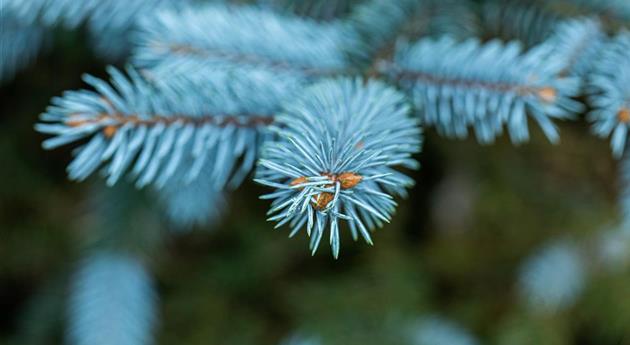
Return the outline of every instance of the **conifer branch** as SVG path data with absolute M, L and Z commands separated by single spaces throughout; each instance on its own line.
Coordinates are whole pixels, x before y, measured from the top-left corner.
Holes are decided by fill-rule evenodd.
M 549 139 L 554 142 L 558 140 L 558 134 L 551 118 L 568 118 L 582 109 L 581 105 L 570 98 L 579 92 L 579 79 L 559 74 L 567 66 L 563 58 L 554 55 L 555 46 L 546 42 L 524 53 L 520 44 L 513 42 L 505 44 L 497 41 L 482 44 L 476 39 L 459 42 L 449 37 L 438 39 L 423 39 L 412 45 L 399 44 L 393 63 L 384 65 L 382 70 L 409 92 L 424 123 L 435 127 L 444 135 L 462 138 L 467 136 L 469 127 L 474 127 L 478 141 L 485 143 L 492 142 L 506 126 L 514 143 L 527 141 L 529 133 L 526 114 L 530 115 L 541 127 Z
M 391 195 L 403 196 L 414 181 L 392 168 L 399 166 L 417 168 L 417 163 L 410 155 L 420 150 L 421 138 L 417 122 L 408 116 L 408 109 L 401 94 L 379 82 L 346 79 L 321 82 L 311 87 L 277 119 L 278 127 L 273 127 L 281 139 L 276 142 L 270 142 L 264 148 L 257 172 L 257 182 L 272 187 L 277 191 L 262 197 L 273 201 L 269 220 L 278 222 L 277 227 L 287 223 L 292 227 L 291 237 L 304 227 L 311 238 L 310 248 L 313 253 L 317 250 L 326 226 L 330 226 L 330 242 L 334 256 L 338 257 L 340 246 L 339 221 L 347 220 L 354 239 L 361 235 L 368 243 L 372 243 L 369 231 L 389 221 L 396 205 Z
M 589 119 L 594 122 L 593 129 L 595 133 L 602 137 L 612 136 L 611 146 L 616 157 L 621 157 L 625 149 L 630 127 L 630 32 L 624 31 L 604 46 L 588 81 L 588 90 L 590 103 L 593 109 L 589 115 Z
M 277 14 L 264 9 L 244 6 L 207 5 L 199 8 L 185 10 L 181 12 L 164 11 L 142 22 L 137 48 L 134 55 L 134 60 L 137 65 L 147 69 L 160 78 L 176 73 L 185 75 L 202 67 L 220 70 L 232 69 L 263 70 L 273 71 L 278 74 L 278 78 L 296 78 L 315 77 L 343 73 L 350 68 L 345 52 L 357 46 L 358 38 L 348 25 L 341 23 L 317 23 L 309 19 Z
M 200 78 L 172 79 L 162 81 L 145 79 L 133 69 L 128 69 L 129 79 L 115 69 L 110 68 L 111 84 L 89 76 L 84 78 L 97 92 L 88 91 L 68 92 L 61 98 L 53 99 L 53 105 L 41 118 L 44 123 L 36 125 L 38 131 L 56 136 L 45 141 L 43 147 L 50 149 L 87 138 L 89 142 L 76 151 L 76 157 L 68 168 L 70 179 L 83 180 L 104 164 L 108 184 L 115 184 L 127 171 L 136 177 L 136 186 L 141 187 L 151 184 L 161 188 L 168 183 L 189 183 L 197 179 L 205 168 L 211 169 L 210 176 L 217 190 L 229 183 L 238 184 L 253 166 L 259 144 L 267 138 L 260 130 L 269 125 L 283 98 L 299 90 L 299 86 L 278 83 L 272 88 L 265 81 L 272 77 L 258 73 L 259 79 L 237 81 L 238 75 L 227 73 L 200 74 Z M 255 92 L 257 97 L 240 98 Z M 232 84 L 225 83 L 229 78 Z

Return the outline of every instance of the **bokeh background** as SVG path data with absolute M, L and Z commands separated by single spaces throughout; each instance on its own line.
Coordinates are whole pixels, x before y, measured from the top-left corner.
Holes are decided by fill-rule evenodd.
M 58 30 L 53 41 L 33 65 L 0 88 L 0 344 L 62 344 L 68 281 L 87 242 L 94 241 L 94 229 L 132 220 L 143 231 L 156 232 L 157 249 L 149 264 L 158 286 L 161 319 L 157 331 L 157 344 L 275 344 L 294 331 L 317 335 L 327 344 L 400 344 L 404 328 L 425 315 L 438 315 L 464 327 L 484 344 L 548 344 L 619 345 L 630 344 L 630 271 L 627 266 L 611 267 L 600 259 L 600 237 L 618 218 L 618 162 L 612 158 L 607 142 L 592 136 L 585 120 L 561 123 L 561 145 L 551 145 L 536 128 L 531 143 L 515 148 L 506 137 L 491 146 L 479 146 L 473 139 L 461 141 L 446 140 L 428 129 L 419 172 L 410 172 L 417 182 L 408 200 L 402 200 L 393 222 L 374 234 L 375 246 L 353 242 L 347 232 L 343 232 L 341 257 L 334 261 L 326 245 L 311 257 L 304 233 L 290 240 L 286 229 L 275 230 L 265 219 L 268 203 L 257 198 L 267 190 L 249 181 L 229 198 L 229 205 L 216 223 L 185 233 L 174 233 L 142 192 L 128 191 L 129 219 L 113 219 L 103 216 L 94 197 L 103 186 L 97 177 L 81 185 L 67 180 L 64 172 L 71 155 L 71 147 L 46 153 L 40 146 L 43 137 L 32 128 L 52 96 L 83 87 L 81 73 L 103 76 L 105 62 L 94 55 L 83 32 Z M 520 293 L 519 276 L 525 261 L 549 242 L 570 239 L 586 252 L 586 284 L 573 303 L 551 311 L 532 308 Z

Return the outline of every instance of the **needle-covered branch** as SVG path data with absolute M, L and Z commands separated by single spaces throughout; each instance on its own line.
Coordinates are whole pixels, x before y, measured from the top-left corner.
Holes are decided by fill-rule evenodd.
M 423 122 L 438 129 L 444 135 L 462 138 L 467 136 L 469 127 L 473 127 L 479 142 L 490 143 L 507 128 L 511 138 L 516 144 L 529 139 L 528 115 L 538 123 L 551 141 L 558 141 L 559 137 L 552 119 L 567 119 L 582 110 L 582 106 L 570 98 L 578 94 L 580 83 L 578 78 L 560 75 L 567 65 L 566 59 L 556 54 L 554 45 L 545 43 L 525 52 L 518 42 L 503 43 L 497 40 L 484 43 L 474 38 L 462 42 L 448 37 L 437 39 L 426 38 L 412 44 L 399 44 L 393 63 L 383 65 L 383 71 L 408 91 Z
M 602 137 L 612 136 L 611 145 L 615 155 L 620 158 L 625 150 L 630 126 L 630 32 L 624 31 L 604 46 L 595 66 L 590 78 L 588 88 L 590 104 L 594 108 L 589 115 L 590 120 L 594 122 L 593 130 Z
M 358 37 L 349 25 L 340 22 L 328 23 L 318 23 L 311 19 L 279 14 L 262 8 L 242 6 L 208 5 L 197 8 L 191 8 L 180 12 L 164 11 L 142 22 L 134 56 L 134 60 L 137 65 L 149 69 L 160 78 L 177 74 L 195 73 L 200 67 L 221 70 L 255 71 L 259 70 L 272 71 L 279 78 L 288 79 L 315 78 L 347 72 L 351 67 L 345 53 L 358 45 Z
M 110 67 L 111 83 L 89 76 L 84 78 L 96 91 L 87 90 L 67 92 L 63 97 L 53 99 L 53 104 L 41 118 L 42 122 L 36 126 L 37 131 L 55 136 L 43 142 L 43 146 L 48 149 L 87 139 L 87 143 L 75 151 L 75 158 L 68 168 L 70 179 L 84 180 L 102 165 L 109 185 L 114 184 L 126 173 L 130 173 L 139 188 L 151 184 L 161 188 L 168 183 L 190 183 L 202 175 L 211 178 L 218 191 L 227 184 L 238 185 L 252 168 L 260 145 L 268 136 L 260 130 L 271 124 L 283 98 L 299 90 L 299 85 L 278 82 L 271 86 L 266 83 L 272 76 L 259 71 L 253 79 L 251 73 L 245 78 L 239 78 L 238 73 L 201 73 L 194 77 L 182 79 L 155 80 L 142 76 L 134 69 L 127 69 L 129 77 Z
M 396 206 L 392 196 L 405 196 L 407 188 L 413 185 L 413 181 L 393 167 L 418 168 L 418 163 L 410 156 L 420 150 L 421 140 L 418 122 L 409 116 L 409 108 L 404 102 L 404 96 L 380 82 L 357 79 L 341 79 L 322 82 L 310 88 L 296 101 L 291 103 L 277 119 L 277 124 L 273 128 L 280 138 L 278 142 L 270 142 L 264 147 L 257 173 L 257 181 L 276 190 L 262 198 L 273 200 L 269 219 L 278 222 L 278 226 L 288 223 L 292 227 L 291 237 L 304 227 L 311 238 L 310 247 L 313 253 L 317 250 L 326 228 L 330 226 L 330 242 L 334 257 L 339 255 L 340 241 L 339 228 L 341 220 L 347 220 L 353 236 L 356 240 L 360 234 L 368 243 L 373 243 L 368 232 L 389 222 Z

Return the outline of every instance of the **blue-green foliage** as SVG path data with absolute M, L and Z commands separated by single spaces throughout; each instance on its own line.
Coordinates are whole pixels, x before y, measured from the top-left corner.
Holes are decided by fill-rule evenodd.
M 110 252 L 96 252 L 84 259 L 77 272 L 71 289 L 68 317 L 69 329 L 67 336 L 69 345 L 144 345 L 152 343 L 152 336 L 156 315 L 156 298 L 152 279 L 141 261 L 135 258 L 122 253 Z
M 416 14 L 410 21 L 402 32 L 403 37 L 416 38 L 426 36 L 441 37 L 439 36 L 447 35 L 457 39 L 464 39 L 478 36 L 480 31 L 480 23 L 476 4 L 468 1 L 452 0 L 422 0 L 419 7 L 416 10 Z
M 169 183 L 189 183 L 197 179 L 205 166 L 204 178 L 209 178 L 218 191 L 229 183 L 237 185 L 251 169 L 255 160 L 258 146 L 267 137 L 259 131 L 271 121 L 282 98 L 290 92 L 279 83 L 273 87 L 259 84 L 254 78 L 246 83 L 230 84 L 231 72 L 213 73 L 211 81 L 203 78 L 181 82 L 172 79 L 169 83 L 153 82 L 142 76 L 135 69 L 129 68 L 127 77 L 114 68 L 110 68 L 111 84 L 90 76 L 84 78 L 96 91 L 73 91 L 53 100 L 53 104 L 41 118 L 43 122 L 35 126 L 39 132 L 56 135 L 42 144 L 48 149 L 89 138 L 89 142 L 77 150 L 73 161 L 68 168 L 69 178 L 82 181 L 103 165 L 108 184 L 114 184 L 129 170 L 140 188 L 152 183 L 159 188 Z M 243 98 L 251 94 L 256 96 Z
M 411 329 L 410 340 L 410 345 L 477 345 L 478 343 L 474 337 L 466 330 L 450 321 L 436 316 L 429 316 L 417 321 Z
M 622 21 L 630 21 L 630 3 L 626 0 L 551 0 L 550 3 L 558 6 L 565 5 L 573 5 L 584 11 L 589 11 L 593 12 Z
M 559 74 L 567 67 L 566 58 L 555 54 L 555 46 L 551 44 L 542 44 L 524 53 L 521 43 L 513 42 L 505 44 L 498 41 L 482 43 L 475 38 L 460 42 L 449 37 L 437 39 L 424 39 L 412 44 L 399 44 L 393 63 L 383 67 L 387 74 L 409 92 L 419 115 L 425 124 L 436 127 L 444 135 L 462 138 L 467 136 L 469 127 L 473 127 L 478 140 L 486 143 L 491 142 L 507 128 L 513 141 L 517 143 L 529 140 L 527 114 L 537 122 L 551 141 L 557 141 L 559 137 L 552 119 L 566 119 L 582 109 L 581 105 L 570 98 L 579 92 L 579 79 Z
M 417 169 L 418 164 L 412 156 L 421 149 L 420 121 L 447 136 L 464 138 L 472 127 L 480 143 L 492 142 L 506 129 L 515 144 L 529 140 L 528 122 L 537 122 L 551 142 L 559 139 L 554 120 L 571 118 L 585 109 L 575 98 L 585 90 L 594 109 L 590 116 L 599 135 L 611 136 L 615 153 L 620 156 L 626 144 L 630 119 L 630 34 L 624 31 L 609 41 L 602 27 L 610 15 L 623 21 L 630 17 L 628 0 L 553 0 L 546 7 L 535 1 L 490 2 L 479 9 L 473 1 L 407 0 L 264 1 L 266 6 L 201 5 L 196 1 L 156 0 L 1 0 L 2 46 L 1 79 L 7 79 L 36 53 L 42 38 L 42 26 L 62 25 L 70 29 L 85 24 L 97 49 L 114 58 L 133 46 L 132 66 L 124 73 L 109 67 L 110 81 L 85 76 L 91 90 L 72 91 L 54 99 L 36 129 L 52 136 L 43 143 L 46 149 L 80 142 L 68 171 L 70 178 L 81 181 L 100 169 L 110 186 L 126 176 L 139 187 L 151 186 L 169 219 L 180 228 L 213 222 L 223 208 L 226 189 L 235 188 L 247 177 L 261 154 L 255 180 L 274 190 L 261 198 L 272 200 L 269 220 L 291 226 L 291 237 L 305 228 L 314 254 L 327 230 L 334 257 L 340 254 L 340 226 L 345 220 L 353 238 L 372 243 L 370 232 L 390 221 L 397 205 L 393 197 L 404 196 L 414 181 L 395 168 Z M 148 272 L 136 258 L 120 254 L 99 252 L 86 258 L 74 281 L 71 298 L 69 338 L 72 344 L 148 344 L 155 316 L 154 293 Z M 581 251 L 570 241 L 548 244 L 523 265 L 518 285 L 527 304 L 547 311 L 569 307 L 584 289 L 585 270 Z M 419 321 L 412 337 L 413 345 L 477 345 L 474 338 L 457 326 L 436 317 Z M 626 220 L 611 242 L 630 238 L 630 154 L 622 161 L 624 190 L 621 200 Z M 144 245 L 150 236 L 121 227 L 106 235 L 116 238 L 103 245 Z M 565 18 L 547 10 L 567 3 L 594 10 L 604 21 L 591 18 Z M 402 92 L 372 79 L 327 77 L 362 72 L 369 66 L 400 87 Z M 109 206 L 127 210 L 132 201 Z M 300 344 L 315 340 L 294 338 Z M 280 6 L 289 11 L 273 11 Z
M 10 11 L 0 8 L 0 42 L 0 82 L 10 81 L 16 72 L 25 67 L 35 58 L 43 43 L 45 36 L 43 29 L 39 26 L 35 25 L 23 25 Z
M 367 0 L 355 8 L 348 20 L 361 36 L 363 43 L 361 49 L 355 51 L 356 57 L 365 59 L 382 58 L 383 53 L 387 54 L 388 45 L 396 40 L 397 36 L 410 37 L 448 35 L 460 39 L 467 38 L 475 35 L 480 31 L 474 4 L 466 1 L 450 0 L 403 0 L 399 1 Z
M 150 69 L 153 74 L 161 78 L 178 74 L 193 74 L 203 67 L 210 74 L 212 70 L 267 71 L 273 71 L 276 80 L 281 78 L 293 80 L 318 77 L 346 72 L 350 66 L 345 51 L 357 44 L 358 40 L 354 32 L 348 25 L 340 23 L 321 24 L 311 20 L 281 15 L 268 10 L 251 7 L 238 7 L 219 5 L 208 5 L 198 8 L 191 8 L 180 13 L 169 11 L 160 12 L 154 17 L 143 21 L 137 41 L 138 45 L 134 55 L 134 62 L 139 66 Z
M 590 103 L 594 109 L 589 116 L 590 120 L 594 122 L 593 130 L 602 137 L 612 136 L 611 145 L 615 155 L 619 158 L 623 153 L 626 145 L 630 123 L 630 32 L 623 31 L 603 48 L 589 80 L 588 92 L 590 93 Z
M 368 0 L 363 3 L 355 7 L 351 15 L 349 16 L 348 21 L 359 34 L 363 43 L 359 52 L 363 55 L 362 57 L 366 59 L 370 58 L 397 36 L 398 33 L 404 25 L 416 12 L 420 4 L 421 0 L 404 0 L 398 1 L 376 0 Z M 373 19 L 379 18 L 378 22 Z
M 497 0 L 485 2 L 482 6 L 481 16 L 485 34 L 491 37 L 496 37 L 507 41 L 514 40 L 519 40 L 529 47 L 540 43 L 550 36 L 560 19 L 558 15 L 552 13 L 530 3 L 522 1 L 514 1 Z
M 131 47 L 131 36 L 140 18 L 144 16 L 150 16 L 156 11 L 162 9 L 178 10 L 189 2 L 189 0 L 130 0 L 126 1 L 112 0 L 18 0 L 3 0 L 0 9 L 4 12 L 10 12 L 13 18 L 18 19 L 24 28 L 48 27 L 61 26 L 72 29 L 84 24 L 91 38 L 90 42 L 100 56 L 109 59 L 119 59 L 127 55 Z
M 277 118 L 273 130 L 281 138 L 264 146 L 257 174 L 257 181 L 277 190 L 262 198 L 273 200 L 270 220 L 278 222 L 278 226 L 288 223 L 292 227 L 291 237 L 304 227 L 311 238 L 310 248 L 314 254 L 327 227 L 330 226 L 330 242 L 334 257 L 338 256 L 340 243 L 339 230 L 339 219 L 348 220 L 353 237 L 357 239 L 360 234 L 368 243 L 372 242 L 369 231 L 389 221 L 396 205 L 391 195 L 406 196 L 406 189 L 413 184 L 413 180 L 392 168 L 399 166 L 416 169 L 419 165 L 410 155 L 420 150 L 420 130 L 416 121 L 408 116 L 409 108 L 404 102 L 404 96 L 380 82 L 357 79 L 343 79 L 332 81 L 325 81 L 310 88 L 297 100 L 289 104 Z
M 69 0 L 3 0 L 2 9 L 12 11 L 13 15 L 25 24 L 40 23 L 51 26 L 60 24 L 70 28 L 74 28 L 87 21 L 89 26 L 99 31 L 114 27 L 119 28 L 130 27 L 134 25 L 138 15 L 162 6 L 167 3 L 175 3 L 183 1 L 163 0 L 129 0 L 124 2 L 113 0 L 85 0 L 81 1 Z
M 555 28 L 553 35 L 548 39 L 550 43 L 554 45 L 556 50 L 556 55 L 566 61 L 565 74 L 578 77 L 583 81 L 587 78 L 593 68 L 597 63 L 597 58 L 603 49 L 607 38 L 603 31 L 599 20 L 591 18 L 580 18 L 578 19 L 569 19 L 558 22 Z
M 102 28 L 123 27 L 139 23 L 133 62 L 141 69 L 129 69 L 130 78 L 112 69 L 111 85 L 91 77 L 85 79 L 97 90 L 72 92 L 54 100 L 37 129 L 57 136 L 46 141 L 45 147 L 50 148 L 88 138 L 88 143 L 77 150 L 75 159 L 68 169 L 71 179 L 83 180 L 101 166 L 110 185 L 130 171 L 139 188 L 151 184 L 161 189 L 162 201 L 171 198 L 180 202 L 164 202 L 165 205 L 196 205 L 198 212 L 185 213 L 173 207 L 182 224 L 198 222 L 216 210 L 200 191 L 219 196 L 225 186 L 237 187 L 250 171 L 261 143 L 272 137 L 261 130 L 273 122 L 284 101 L 290 109 L 292 99 L 308 84 L 325 76 L 350 72 L 354 66 L 348 55 L 372 56 L 377 49 L 398 35 L 433 35 L 411 44 L 399 43 L 391 62 L 381 62 L 381 70 L 407 90 L 421 120 L 448 136 L 465 137 L 472 126 L 480 142 L 491 142 L 506 129 L 515 143 L 529 138 L 528 117 L 539 124 L 551 141 L 558 141 L 558 133 L 552 120 L 570 118 L 583 107 L 571 98 L 580 94 L 582 80 L 589 76 L 605 36 L 595 19 L 561 20 L 531 6 L 490 4 L 489 18 L 502 18 L 502 26 L 495 29 L 533 46 L 528 51 L 518 42 L 483 41 L 466 37 L 477 33 L 474 4 L 466 2 L 443 2 L 431 0 L 409 0 L 397 2 L 370 0 L 355 6 L 347 18 L 321 23 L 255 7 L 239 7 L 220 4 L 157 8 L 152 16 L 137 15 L 148 3 L 134 2 L 125 13 L 111 23 L 97 15 L 100 7 L 63 2 L 34 1 L 26 5 L 11 1 L 6 7 L 51 22 L 65 20 L 67 13 L 76 13 L 69 25 L 96 19 Z M 536 38 L 522 37 L 522 23 L 535 23 L 540 29 Z M 622 125 L 615 136 L 616 148 L 625 138 Z M 597 80 L 609 67 L 600 67 L 591 80 Z M 598 132 L 604 132 L 605 126 L 598 122 Z M 512 17 L 515 27 L 506 27 Z M 28 13 L 21 6 L 32 8 Z
M 520 291 L 527 305 L 537 310 L 548 311 L 557 311 L 571 306 L 579 297 L 585 286 L 586 272 L 585 263 L 580 250 L 574 243 L 565 240 L 548 243 L 525 262 L 520 273 L 519 282 Z
M 329 21 L 341 18 L 349 15 L 355 6 L 365 1 L 366 0 L 314 0 L 310 1 L 298 0 L 259 0 L 258 3 L 262 6 L 268 7 L 271 9 L 279 11 L 286 11 L 300 16 L 309 17 L 321 21 Z
M 214 223 L 220 216 L 225 207 L 225 203 L 224 191 L 217 188 L 214 184 L 211 174 L 204 176 L 205 172 L 212 172 L 212 165 L 206 162 L 206 166 L 202 170 L 202 176 L 189 183 L 171 183 L 167 184 L 161 189 L 157 191 L 160 203 L 165 210 L 167 218 L 177 231 L 185 231 L 196 225 L 208 225 Z

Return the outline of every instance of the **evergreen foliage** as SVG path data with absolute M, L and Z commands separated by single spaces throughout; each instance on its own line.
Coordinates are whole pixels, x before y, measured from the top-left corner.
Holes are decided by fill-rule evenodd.
M 529 47 L 540 43 L 550 36 L 557 24 L 562 19 L 559 15 L 525 1 L 505 1 L 497 0 L 493 1 L 484 2 L 482 6 L 481 15 L 485 30 L 484 34 L 490 37 L 498 37 L 505 41 L 518 40 L 522 42 Z
M 68 338 L 71 344 L 101 345 L 112 344 L 129 345 L 150 343 L 156 316 L 155 299 L 155 294 L 151 277 L 142 264 L 135 259 L 118 253 L 94 253 L 85 259 L 77 273 L 71 291 L 70 304 L 68 320 L 69 326 Z
M 556 121 L 577 119 L 589 108 L 595 134 L 610 138 L 614 156 L 621 158 L 621 224 L 598 240 L 597 254 L 606 262 L 625 267 L 630 240 L 630 154 L 625 152 L 630 128 L 630 31 L 620 28 L 630 23 L 630 6 L 627 0 L 480 1 L 456 0 L 345 0 L 323 1 L 262 0 L 256 4 L 163 0 L 6 0 L 0 3 L 1 81 L 7 81 L 36 57 L 51 27 L 84 28 L 96 52 L 111 61 L 129 56 L 127 68 L 107 67 L 107 79 L 84 75 L 87 88 L 55 97 L 34 128 L 49 137 L 42 143 L 45 149 L 75 145 L 67 177 L 82 182 L 99 171 L 108 186 L 120 187 L 95 194 L 106 196 L 104 220 L 70 285 L 67 341 L 73 345 L 150 345 L 157 317 L 156 292 L 145 260 L 158 248 L 162 234 L 151 220 L 138 227 L 131 215 L 139 203 L 124 186 L 128 180 L 153 196 L 168 221 L 179 230 L 218 222 L 230 193 L 251 176 L 269 191 L 260 198 L 271 201 L 267 220 L 290 227 L 290 237 L 305 229 L 313 256 L 326 233 L 334 257 L 338 259 L 343 230 L 347 227 L 352 238 L 372 244 L 372 232 L 390 222 L 398 206 L 395 198 L 404 198 L 416 181 L 406 174 L 420 166 L 417 160 L 423 142 L 421 126 L 449 138 L 466 138 L 471 130 L 481 144 L 493 143 L 506 132 L 515 145 L 530 140 L 530 124 L 535 122 L 552 144 L 561 141 Z M 573 306 L 587 286 L 589 254 L 573 238 L 549 243 L 525 261 L 516 283 L 529 309 L 550 314 Z M 418 321 L 409 340 L 418 345 L 473 345 L 479 342 L 461 327 L 431 315 Z M 292 337 L 283 344 L 320 344 L 319 338 Z
M 554 33 L 549 39 L 556 47 L 556 55 L 563 58 L 566 62 L 566 68 L 560 73 L 578 77 L 583 81 L 588 77 L 597 61 L 599 55 L 605 48 L 606 36 L 604 33 L 599 20 L 591 18 L 580 18 L 576 19 L 568 19 L 560 22 L 556 25 Z
M 388 74 L 410 92 L 416 109 L 425 125 L 435 125 L 440 132 L 448 136 L 465 138 L 469 127 L 473 127 L 478 140 L 486 143 L 491 142 L 507 127 L 510 136 L 515 143 L 526 141 L 529 137 L 527 118 L 528 113 L 538 123 L 551 141 L 558 141 L 558 134 L 551 118 L 568 118 L 583 108 L 570 98 L 579 92 L 579 83 L 577 79 L 559 75 L 567 66 L 565 59 L 554 56 L 556 46 L 549 44 L 543 44 L 523 54 L 519 43 L 503 44 L 497 41 L 482 43 L 475 39 L 459 42 L 449 37 L 439 39 L 423 39 L 416 43 L 398 46 L 394 64 L 386 67 Z
M 0 48 L 0 82 L 4 82 L 13 78 L 14 74 L 22 68 L 28 65 L 35 57 L 41 48 L 46 35 L 40 25 L 24 25 L 8 10 L 0 8 Z
M 32 1 L 12 0 L 3 0 L 0 4 L 0 11 L 3 15 L 0 19 L 3 29 L 2 36 L 10 32 L 4 28 L 13 26 L 12 22 L 19 23 L 21 33 L 10 36 L 24 36 L 29 31 L 41 31 L 55 27 L 62 27 L 66 29 L 73 29 L 85 25 L 95 51 L 100 56 L 108 60 L 121 60 L 130 53 L 132 37 L 140 19 L 145 16 L 151 16 L 157 11 L 167 9 L 175 11 L 190 3 L 190 0 L 133 0 L 129 1 L 105 0 L 88 0 L 84 1 L 64 0 L 36 0 Z M 38 39 L 33 37 L 23 42 L 15 42 L 15 49 L 10 49 L 14 54 L 30 47 L 31 51 L 22 53 L 23 64 L 29 62 L 28 58 L 37 53 L 36 48 Z
M 594 130 L 598 135 L 606 137 L 612 135 L 611 145 L 614 153 L 617 157 L 621 157 L 626 146 L 630 121 L 630 64 L 630 32 L 624 31 L 606 45 L 589 80 L 590 103 L 594 108 L 589 117 L 594 123 Z
M 291 0 L 262 0 L 258 2 L 263 6 L 266 6 L 276 11 L 292 13 L 299 16 L 314 18 L 319 21 L 330 21 L 341 18 L 350 14 L 353 9 L 356 5 L 361 4 L 363 0 L 315 0 L 311 1 Z
M 366 242 L 372 243 L 369 231 L 389 221 L 396 205 L 391 195 L 406 196 L 406 189 L 413 185 L 413 180 L 391 168 L 398 166 L 417 169 L 418 163 L 410 156 L 420 150 L 420 131 L 416 121 L 408 116 L 409 107 L 404 104 L 404 96 L 379 82 L 357 80 L 342 79 L 335 81 L 325 81 L 309 88 L 280 115 L 275 118 L 274 130 L 280 139 L 264 146 L 256 181 L 278 190 L 262 198 L 273 200 L 269 220 L 278 221 L 278 226 L 288 222 L 292 228 L 291 237 L 306 225 L 306 232 L 311 238 L 310 248 L 314 255 L 318 247 L 326 226 L 330 226 L 330 242 L 334 256 L 338 257 L 340 246 L 339 219 L 348 220 L 353 237 L 356 241 L 360 233 Z
M 161 189 L 168 183 L 189 183 L 198 179 L 204 167 L 210 176 L 207 182 L 220 191 L 227 183 L 238 184 L 253 166 L 258 146 L 268 136 L 259 130 L 271 122 L 281 100 L 293 91 L 279 83 L 274 87 L 265 88 L 254 79 L 240 85 L 229 85 L 240 91 L 246 90 L 258 96 L 242 99 L 244 94 L 231 89 L 226 81 L 233 76 L 228 72 L 213 73 L 211 81 L 205 78 L 176 80 L 163 83 L 151 81 L 132 68 L 127 69 L 128 77 L 114 68 L 109 68 L 111 84 L 87 75 L 83 79 L 98 91 L 73 91 L 53 100 L 53 104 L 42 117 L 43 123 L 36 125 L 37 131 L 57 135 L 43 143 L 45 148 L 53 148 L 89 137 L 89 142 L 77 151 L 75 158 L 68 168 L 69 178 L 82 181 L 105 163 L 105 173 L 108 185 L 113 185 L 129 170 L 136 180 L 136 186 L 141 187 L 152 184 Z
M 179 13 L 168 11 L 160 12 L 150 19 L 143 21 L 133 59 L 136 65 L 149 69 L 156 78 L 161 78 L 179 74 L 187 75 L 195 72 L 200 68 L 222 71 L 238 70 L 242 72 L 259 70 L 273 72 L 276 78 L 292 80 L 332 75 L 345 72 L 350 66 L 344 51 L 351 49 L 358 41 L 349 25 L 341 23 L 327 23 L 321 24 L 311 20 L 297 18 L 275 13 L 266 9 L 250 7 L 239 8 L 217 4 L 196 8 L 191 8 Z

